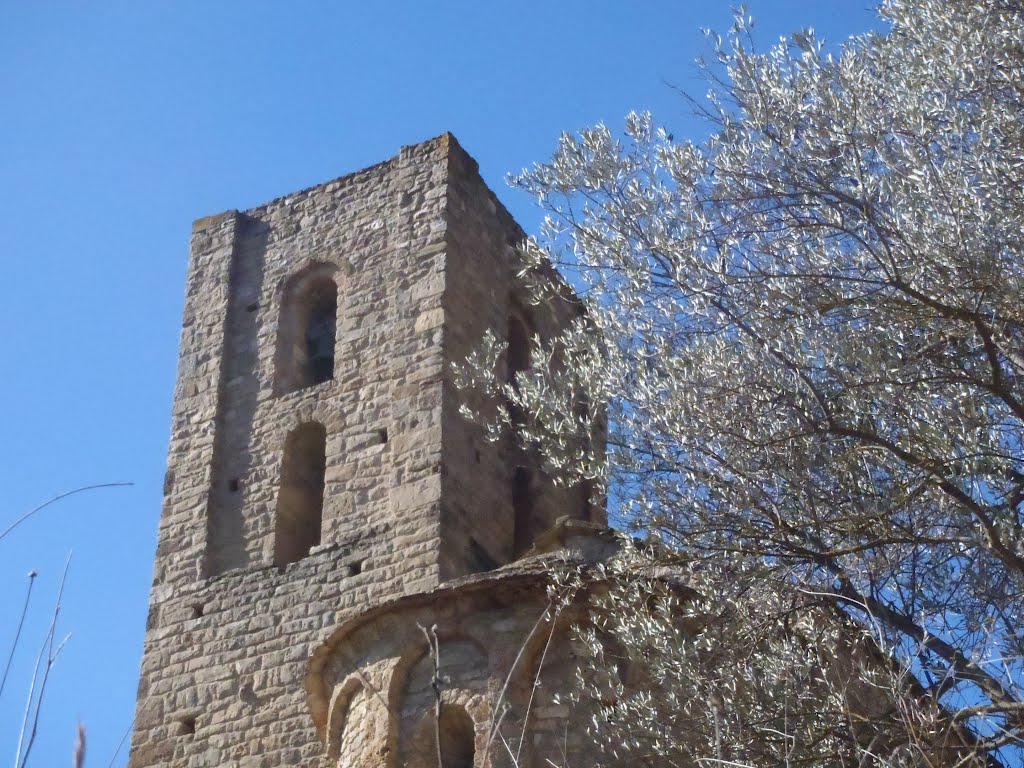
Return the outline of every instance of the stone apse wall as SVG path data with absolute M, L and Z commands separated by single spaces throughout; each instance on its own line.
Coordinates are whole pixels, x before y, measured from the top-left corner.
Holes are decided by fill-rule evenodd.
M 389 161 L 250 210 L 207 217 L 194 222 L 164 500 L 130 760 L 131 768 L 436 765 L 437 736 L 423 724 L 437 705 L 424 664 L 426 642 L 416 626 L 438 624 L 442 661 L 454 683 L 443 704 L 441 744 L 446 766 L 484 765 L 488 710 L 506 686 L 510 649 L 521 647 L 544 605 L 543 576 L 535 558 L 513 563 L 560 516 L 601 520 L 577 489 L 558 490 L 509 445 L 487 444 L 480 429 L 461 419 L 448 365 L 462 358 L 488 329 L 520 346 L 524 332 L 546 335 L 577 311 L 569 299 L 559 306 L 527 307 L 515 287 L 516 245 L 522 233 L 479 177 L 475 162 L 447 135 L 403 150 Z M 524 708 L 517 688 L 503 698 L 533 733 L 520 749 L 524 766 L 547 748 L 538 733 L 554 730 L 559 708 Z M 529 349 L 511 349 L 505 368 L 528 365 Z

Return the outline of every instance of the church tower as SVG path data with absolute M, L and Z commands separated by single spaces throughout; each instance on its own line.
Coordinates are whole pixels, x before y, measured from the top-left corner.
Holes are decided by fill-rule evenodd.
M 508 342 L 504 375 L 529 366 L 531 335 L 548 336 L 578 311 L 573 301 L 531 308 L 516 285 L 518 227 L 477 173 L 476 164 L 449 134 L 404 149 L 388 161 L 252 209 L 208 216 L 193 225 L 167 473 L 132 746 L 130 768 L 437 765 L 421 757 L 436 733 L 423 725 L 428 712 L 442 711 L 441 745 L 446 766 L 497 765 L 483 755 L 496 678 L 508 672 L 544 604 L 541 565 L 521 558 L 560 517 L 601 524 L 580 489 L 557 489 L 507 445 L 487 443 L 480 429 L 461 418 L 449 366 L 469 353 L 488 329 Z M 432 704 L 424 636 L 416 625 L 438 626 L 440 663 L 451 666 L 443 706 Z M 508 722 L 542 729 L 543 711 L 511 713 Z M 525 695 L 525 682 L 507 696 Z

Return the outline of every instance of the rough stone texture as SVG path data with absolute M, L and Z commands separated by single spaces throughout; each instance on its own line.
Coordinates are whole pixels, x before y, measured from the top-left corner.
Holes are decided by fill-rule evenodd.
M 452 581 L 430 591 L 401 597 L 351 616 L 313 654 L 306 681 L 311 715 L 331 757 L 343 766 L 401 766 L 435 768 L 437 764 L 433 729 L 435 721 L 434 660 L 429 653 L 423 629 L 436 627 L 442 706 L 463 709 L 474 723 L 476 766 L 538 767 L 554 764 L 586 764 L 588 745 L 581 724 L 587 716 L 555 701 L 575 683 L 576 667 L 569 627 L 582 618 L 582 608 L 571 607 L 555 615 L 545 592 L 552 568 L 570 562 L 583 565 L 610 557 L 617 545 L 597 524 L 563 525 L 545 544 L 557 550 L 554 554 L 537 554 L 497 570 Z
M 516 301 L 514 248 L 521 232 L 477 174 L 476 165 L 449 134 L 403 150 L 387 162 L 246 211 L 209 216 L 194 223 L 165 492 L 130 760 L 131 768 L 415 765 L 426 693 L 415 622 L 454 611 L 463 623 L 446 629 L 442 661 L 454 664 L 451 696 L 472 715 L 480 742 L 495 681 L 545 602 L 537 575 L 520 586 L 514 568 L 470 581 L 466 591 L 437 592 L 448 581 L 513 559 L 512 465 L 521 460 L 507 445 L 487 445 L 478 429 L 461 420 L 447 365 L 463 356 L 488 328 L 502 336 Z M 327 435 L 320 545 L 283 569 L 274 566 L 275 521 L 286 438 L 308 421 L 322 424 Z M 338 290 L 334 378 L 298 389 L 282 367 L 281 335 L 294 320 L 293 289 L 305 279 L 333 278 Z M 380 605 L 399 606 L 372 625 L 361 626 L 358 643 L 332 662 L 328 708 L 344 698 L 346 716 L 331 740 L 320 701 L 306 691 L 310 654 L 338 627 Z M 536 472 L 531 485 L 531 532 L 538 533 L 562 515 L 588 516 L 577 490 L 556 490 Z M 535 311 L 526 321 L 540 334 L 548 333 L 576 309 L 568 302 Z M 531 710 L 540 734 L 565 713 L 545 704 Z M 397 668 L 405 682 L 382 698 L 370 686 L 393 680 Z M 402 595 L 422 599 L 405 612 Z M 543 740 L 527 749 L 542 755 Z

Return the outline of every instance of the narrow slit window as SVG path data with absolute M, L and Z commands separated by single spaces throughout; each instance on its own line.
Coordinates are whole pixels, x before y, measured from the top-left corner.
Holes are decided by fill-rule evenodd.
M 513 524 L 513 544 L 514 556 L 520 556 L 533 545 L 534 532 L 533 527 L 533 493 L 531 472 L 526 468 L 518 465 L 513 472 L 512 483 L 512 503 L 514 519 Z
M 475 759 L 475 727 L 472 719 L 465 709 L 457 705 L 447 704 L 442 707 L 438 727 L 440 760 L 442 768 L 473 768 Z
M 530 334 L 527 325 L 517 313 L 512 313 L 508 319 L 506 362 L 506 381 L 517 394 L 520 390 L 517 376 L 531 368 Z M 523 426 L 525 419 L 521 406 L 514 402 L 506 402 L 513 427 Z
M 507 381 L 515 387 L 517 374 L 527 371 L 531 364 L 530 337 L 526 324 L 516 315 L 511 315 L 508 321 L 508 346 L 506 360 Z
M 289 434 L 286 440 L 278 497 L 275 529 L 274 562 L 280 568 L 306 557 L 321 541 L 321 534 L 326 462 L 326 429 L 318 423 L 310 422 L 299 426 Z
M 532 476 L 529 470 L 520 464 L 524 458 L 521 452 L 515 445 L 516 438 L 513 434 L 509 457 L 516 464 L 511 475 L 511 504 L 513 512 L 513 556 L 518 557 L 532 546 L 534 537 Z M 507 328 L 506 381 L 518 392 L 517 375 L 527 371 L 531 365 L 530 333 L 527 324 L 516 311 L 509 315 Z M 517 404 L 510 402 L 508 406 L 513 431 L 525 422 L 524 414 Z

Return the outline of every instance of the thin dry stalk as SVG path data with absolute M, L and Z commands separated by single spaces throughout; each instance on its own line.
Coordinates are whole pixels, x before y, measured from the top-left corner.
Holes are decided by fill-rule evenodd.
M 86 744 L 86 730 L 83 723 L 79 722 L 77 729 L 77 735 L 73 755 L 73 768 L 84 768 Z
M 501 710 L 512 677 L 533 637 L 547 617 L 553 606 L 553 601 L 549 601 L 542 612 L 521 644 L 516 656 L 508 671 L 502 688 L 495 702 L 493 710 L 497 712 Z M 485 754 L 489 754 L 492 742 L 503 717 L 495 717 L 489 732 L 485 747 Z
M 440 729 L 442 705 L 441 698 L 442 681 L 440 671 L 439 644 L 437 636 L 437 625 L 433 624 L 428 632 L 422 625 L 418 625 L 426 639 L 434 667 L 432 686 L 435 702 L 435 716 L 434 721 L 436 756 L 438 768 L 444 768 L 443 763 L 441 747 Z
M 26 764 L 38 732 L 38 725 L 49 675 L 70 634 L 54 647 L 54 642 L 61 603 L 71 558 L 69 552 L 60 582 L 57 597 L 48 631 L 36 660 L 22 724 L 19 734 L 15 763 L 16 768 L 23 768 Z M 40 666 L 45 655 L 46 660 L 41 679 L 39 676 Z M 38 680 L 38 696 L 34 695 Z M 29 729 L 29 720 L 31 716 L 31 729 Z M 33 715 L 33 701 L 35 705 Z
M 523 745 L 525 740 L 528 723 L 534 700 L 536 691 L 540 683 L 540 678 L 555 630 L 561 610 L 561 605 L 555 609 L 554 617 L 552 617 L 550 630 L 536 670 L 523 720 L 523 726 L 516 752 L 515 759 L 515 763 L 519 766 Z
M 29 605 L 35 579 L 38 575 L 36 571 L 32 569 L 27 576 L 29 580 L 23 605 L 11 649 L 9 653 L 2 677 L 0 680 L 0 697 L 2 695 L 20 638 Z
M 148 699 L 138 703 L 136 709 L 135 714 L 123 734 L 108 765 L 108 768 L 113 768 L 114 764 L 124 745 L 127 741 L 134 727 L 139 712 L 148 700 Z

